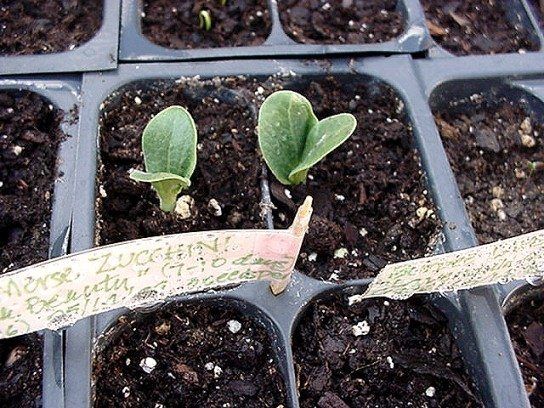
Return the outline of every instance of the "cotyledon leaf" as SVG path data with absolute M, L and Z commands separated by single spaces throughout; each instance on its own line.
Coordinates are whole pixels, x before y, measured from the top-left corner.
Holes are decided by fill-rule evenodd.
M 143 132 L 142 143 L 146 172 L 151 173 L 171 173 L 190 178 L 196 166 L 196 155 L 197 133 L 196 126 L 192 117 L 186 109 L 180 106 L 172 106 L 163 110 L 150 120 Z
M 300 161 L 305 148 L 306 135 L 318 121 L 308 100 L 298 93 L 290 91 L 278 91 L 268 97 L 264 102 L 259 112 L 258 127 L 259 145 L 266 163 L 274 175 L 284 184 L 291 184 L 289 177 L 292 170 L 296 168 Z
M 142 135 L 142 149 L 144 154 L 145 172 L 135 170 L 131 172 L 130 177 L 137 181 L 151 183 L 159 197 L 161 210 L 169 212 L 174 211 L 177 196 L 183 189 L 190 187 L 190 178 L 196 166 L 196 158 L 197 130 L 193 119 L 187 110 L 180 106 L 171 106 L 158 113 L 147 125 Z
M 305 148 L 302 155 L 302 160 L 295 169 L 293 169 L 289 175 L 289 180 L 296 184 L 301 182 L 301 175 L 303 182 L 309 169 L 318 162 L 348 139 L 355 129 L 357 125 L 357 121 L 353 115 L 346 113 L 336 115 L 326 118 L 320 121 L 312 128 L 307 136 L 306 141 Z

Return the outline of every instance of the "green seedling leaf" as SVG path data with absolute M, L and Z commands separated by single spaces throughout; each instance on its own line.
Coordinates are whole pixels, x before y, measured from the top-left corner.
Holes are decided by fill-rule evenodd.
M 207 10 L 201 10 L 199 14 L 199 26 L 200 28 L 205 30 L 206 31 L 210 31 L 212 26 L 212 20 L 211 13 Z
M 190 187 L 190 178 L 196 166 L 196 158 L 197 130 L 193 119 L 187 110 L 180 106 L 171 106 L 158 113 L 155 117 L 151 119 L 144 130 L 142 137 L 142 146 L 146 171 L 133 170 L 129 176 L 135 181 L 151 183 L 160 198 L 160 206 L 163 211 L 170 212 L 174 210 L 177 196 L 182 190 Z
M 281 183 L 289 185 L 303 183 L 306 179 L 309 169 L 346 140 L 355 130 L 357 123 L 353 115 L 344 113 L 329 117 L 319 121 L 313 112 L 311 104 L 304 96 L 292 91 L 278 91 L 268 97 L 261 107 L 259 114 L 259 145 L 266 163 L 276 177 Z

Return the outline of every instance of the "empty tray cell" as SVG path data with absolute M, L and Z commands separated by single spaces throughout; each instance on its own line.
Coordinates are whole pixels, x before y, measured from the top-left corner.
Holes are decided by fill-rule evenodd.
M 105 103 L 101 118 L 99 183 L 97 212 L 100 245 L 152 236 L 185 232 L 220 229 L 265 228 L 260 213 L 261 190 L 259 184 L 262 164 L 257 152 L 257 141 L 254 131 L 256 124 L 255 110 L 251 102 L 239 93 L 226 88 L 220 80 L 206 83 L 198 82 L 151 81 L 134 83 L 116 92 Z M 197 167 L 191 179 L 191 186 L 180 194 L 178 209 L 171 213 L 161 212 L 157 195 L 149 183 L 139 183 L 129 178 L 129 170 L 134 169 L 144 170 L 141 150 L 141 138 L 144 127 L 154 114 L 171 105 L 180 105 L 186 107 L 195 120 L 198 132 Z M 243 80 L 232 79 L 230 85 L 243 87 Z
M 300 0 L 285 0 L 278 3 L 282 23 L 285 31 L 292 39 L 300 43 L 311 44 L 355 44 L 382 43 L 394 39 L 402 34 L 404 23 L 404 17 L 399 9 L 397 0 L 338 0 L 334 1 Z
M 301 93 L 310 100 L 319 119 L 344 112 L 352 113 L 358 121 L 354 134 L 343 144 L 310 169 L 306 184 L 287 188 L 275 180 L 271 180 L 272 199 L 277 208 L 275 220 L 278 228 L 290 226 L 296 208 L 308 194 L 314 196 L 314 213 L 297 266 L 302 273 L 319 279 L 341 281 L 375 276 L 386 264 L 421 257 L 431 252 L 440 227 L 431 199 L 426 189 L 425 179 L 417 151 L 412 145 L 413 135 L 403 102 L 392 88 L 373 78 L 346 75 L 337 77 L 317 77 L 312 80 L 288 83 L 285 87 Z
M 274 330 L 269 322 L 261 322 L 258 315 L 252 316 L 241 312 L 231 303 L 223 302 L 214 305 L 203 302 L 184 304 L 174 303 L 162 308 L 158 311 L 137 316 L 121 317 L 110 335 L 100 341 L 105 344 L 96 357 L 93 372 L 95 384 L 95 407 L 167 406 L 202 407 L 277 407 L 285 404 L 286 396 L 283 378 L 273 346 Z
M 490 54 L 535 51 L 539 49 L 539 41 L 524 8 L 519 0 L 508 1 L 494 0 L 468 0 L 462 1 L 422 0 L 430 33 L 439 46 L 455 55 Z
M 241 1 L 227 0 L 223 6 L 219 0 L 202 0 L 186 1 L 164 0 L 145 0 L 142 15 L 142 32 L 151 41 L 167 48 L 180 49 L 212 48 L 219 47 L 253 46 L 263 44 L 272 29 L 267 0 L 247 0 Z M 201 12 L 207 12 L 210 18 L 211 26 L 208 30 L 200 25 L 199 16 Z
M 446 318 L 422 298 L 415 298 L 405 301 L 371 300 L 361 301 L 355 296 L 343 293 L 334 293 L 312 302 L 304 313 L 296 329 L 293 340 L 295 365 L 298 378 L 301 408 L 320 407 L 406 407 L 410 406 L 427 407 L 480 407 L 479 397 L 465 368 L 454 339 L 448 328 Z
M 0 8 L 0 55 L 13 55 L 46 54 L 71 50 L 90 40 L 100 28 L 102 20 L 102 0 L 27 0 L 23 1 L 15 0 L 2 1 Z
M 541 101 L 522 91 L 508 88 L 504 85 L 465 84 L 463 95 L 458 95 L 455 90 L 460 89 L 458 83 L 451 83 L 435 90 L 430 98 L 439 131 L 473 226 L 480 242 L 487 243 L 544 228 L 544 127 L 542 119 L 542 110 L 544 106 Z
M 41 96 L 30 92 L 0 91 L 0 272 L 4 273 L 48 259 L 50 221 L 52 206 L 52 197 L 56 175 L 57 152 L 64 135 L 60 128 L 62 114 Z M 42 360 L 42 338 L 36 334 L 0 340 L 0 406 L 34 406 L 41 398 Z

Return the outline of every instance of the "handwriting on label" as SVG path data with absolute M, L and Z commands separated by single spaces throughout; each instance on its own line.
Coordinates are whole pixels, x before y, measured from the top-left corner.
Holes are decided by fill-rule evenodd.
M 161 301 L 176 294 L 187 293 L 254 280 L 271 280 L 274 293 L 281 292 L 289 282 L 311 215 L 311 197 L 300 208 L 291 228 L 287 230 L 232 230 L 189 233 L 142 239 L 98 248 L 45 262 L 0 276 L 0 338 L 11 337 L 47 328 L 57 329 L 73 323 L 81 318 L 122 307 L 130 308 Z
M 421 293 L 446 292 L 472 288 L 497 283 L 505 283 L 516 280 L 544 276 L 544 229 L 535 232 L 500 241 L 455 252 L 388 265 L 377 276 L 364 294 L 364 298 L 377 297 L 387 297 L 395 299 L 405 299 L 415 294 Z

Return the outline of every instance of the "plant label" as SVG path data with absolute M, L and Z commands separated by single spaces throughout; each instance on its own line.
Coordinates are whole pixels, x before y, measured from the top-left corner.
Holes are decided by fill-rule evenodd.
M 281 293 L 288 284 L 308 226 L 312 211 L 312 200 L 309 196 L 298 211 L 292 226 L 286 230 L 228 230 L 187 233 L 141 239 L 97 248 L 44 262 L 0 276 L 0 338 L 7 338 L 45 329 L 55 330 L 70 325 L 83 318 L 103 312 L 123 307 L 133 308 L 162 301 L 172 296 L 256 280 L 270 281 L 273 294 Z
M 373 281 L 364 294 L 362 298 L 381 297 L 386 297 L 394 299 L 405 299 L 415 294 L 438 292 L 448 292 L 499 283 L 503 284 L 516 280 L 544 277 L 544 229 L 535 232 L 500 241 L 463 250 L 425 258 L 387 265 Z

